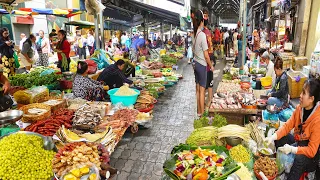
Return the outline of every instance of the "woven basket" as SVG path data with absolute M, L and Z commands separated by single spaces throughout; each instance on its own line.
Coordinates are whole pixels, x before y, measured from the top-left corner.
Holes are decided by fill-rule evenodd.
M 50 106 L 51 108 L 51 112 L 53 113 L 59 109 L 64 108 L 68 107 L 67 106 L 66 100 L 64 99 L 57 98 L 53 97 L 50 97 L 47 101 L 51 100 L 55 100 L 60 101 L 60 103 L 55 105 L 45 104 L 47 102 L 43 102 L 44 104 Z
M 20 108 L 24 113 L 22 118 L 22 122 L 26 122 L 31 123 L 36 121 L 43 120 L 51 116 L 51 107 L 47 105 L 40 103 L 36 103 L 32 104 L 26 105 Z M 48 111 L 44 113 L 39 115 L 34 115 L 28 114 L 28 110 L 34 108 L 44 109 Z
M 304 83 L 307 79 L 307 77 L 302 73 L 298 71 L 296 71 L 290 70 L 288 73 L 288 80 L 289 90 L 290 98 L 299 98 L 303 88 Z M 295 77 L 299 75 L 300 77 L 300 81 L 298 82 L 297 83 Z

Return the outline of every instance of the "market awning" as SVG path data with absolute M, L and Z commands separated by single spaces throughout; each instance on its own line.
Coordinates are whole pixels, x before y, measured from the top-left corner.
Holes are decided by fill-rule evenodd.
M 83 28 L 90 28 L 95 26 L 95 24 L 91 22 L 85 21 L 69 21 L 71 22 L 66 22 L 65 25 L 77 26 Z
M 20 11 L 29 12 L 33 15 L 53 15 L 57 16 L 66 17 L 66 18 L 71 17 L 75 15 L 82 14 L 80 13 L 84 12 L 78 9 L 55 9 L 37 8 L 19 8 Z
M 29 15 L 32 13 L 30 12 L 22 11 L 18 10 L 14 10 L 10 13 L 12 14 L 19 15 Z M 0 9 L 0 14 L 9 14 L 9 12 L 4 9 Z

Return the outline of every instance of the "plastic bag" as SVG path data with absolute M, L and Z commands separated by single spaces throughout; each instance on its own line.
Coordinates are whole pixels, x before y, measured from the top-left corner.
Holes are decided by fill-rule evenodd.
M 276 161 L 278 168 L 278 172 L 280 173 L 284 171 L 287 173 L 289 173 L 294 161 L 295 156 L 296 155 L 292 153 L 288 154 L 288 155 L 282 152 L 278 149 L 277 152 Z
M 278 113 L 279 120 L 283 122 L 286 122 L 292 115 L 294 111 L 294 109 L 290 106 L 289 108 L 285 109 Z

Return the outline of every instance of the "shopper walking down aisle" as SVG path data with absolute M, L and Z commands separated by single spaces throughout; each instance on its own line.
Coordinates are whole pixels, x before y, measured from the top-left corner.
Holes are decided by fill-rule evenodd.
M 19 43 L 19 49 L 21 52 L 23 45 L 23 44 L 26 40 L 27 38 L 25 34 L 23 33 L 21 33 L 20 37 L 21 39 Z
M 29 38 L 24 42 L 22 48 L 21 52 L 19 56 L 20 56 L 20 62 L 21 62 L 20 66 L 19 73 L 22 73 L 26 71 L 27 70 L 29 71 L 31 68 L 34 61 L 35 49 L 34 51 L 36 41 L 36 37 L 32 34 L 30 34 Z
M 202 31 L 204 27 L 204 21 L 203 14 L 201 10 L 198 10 L 195 15 L 195 22 L 194 27 L 195 33 L 194 52 L 194 63 L 195 79 L 196 85 L 197 107 L 197 112 L 199 116 L 203 114 L 204 113 L 205 99 L 205 89 L 207 85 L 207 64 L 213 72 L 214 68 L 210 60 L 210 58 L 208 52 L 208 46 L 206 36 L 206 34 Z
M 225 30 L 224 34 L 223 35 L 224 44 L 225 56 L 228 57 L 229 55 L 229 47 L 230 49 L 229 44 L 229 35 L 228 30 Z
M 45 31 L 41 30 L 39 32 L 39 38 L 36 43 L 37 53 L 38 51 L 39 57 L 36 61 L 36 66 L 43 66 L 47 67 L 49 63 L 49 57 L 48 52 L 49 54 L 50 43 L 48 39 L 44 37 L 44 32 Z
M 14 44 L 12 40 L 10 39 L 9 34 L 9 30 L 5 27 L 1 29 L 0 30 L 0 56 L 1 60 L 0 61 L 0 65 L 3 65 L 3 75 L 7 77 L 11 76 L 15 74 L 15 61 L 13 57 L 14 53 Z
M 203 9 L 204 17 L 204 27 L 203 31 L 206 35 L 206 37 L 208 48 L 208 52 L 209 56 L 212 66 L 215 66 L 216 63 L 215 60 L 213 48 L 213 36 L 211 32 L 208 28 L 207 26 L 209 21 L 209 12 L 207 8 L 205 8 Z M 206 88 L 208 91 L 208 98 L 207 107 L 209 107 L 211 103 L 211 100 L 213 96 L 213 70 L 209 64 L 207 64 L 207 83 Z
M 57 44 L 56 51 L 58 54 L 58 63 L 57 67 L 60 68 L 61 72 L 64 72 L 69 71 L 70 59 L 69 55 L 70 53 L 71 47 L 70 49 L 70 44 L 67 39 L 66 34 L 67 36 L 66 31 L 62 30 L 59 30 L 58 33 L 58 37 L 59 41 Z
M 238 47 L 238 35 L 239 35 L 237 31 L 237 29 L 235 29 L 235 32 L 233 34 L 233 45 L 234 53 L 236 56 L 239 52 Z
M 87 37 L 87 42 L 88 48 L 90 55 L 91 56 L 94 52 L 94 44 L 95 40 L 93 35 L 93 31 L 91 30 L 89 30 Z

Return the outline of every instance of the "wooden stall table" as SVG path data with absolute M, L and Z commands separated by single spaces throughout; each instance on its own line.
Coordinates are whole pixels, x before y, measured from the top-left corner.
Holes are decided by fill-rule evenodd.
M 227 119 L 228 124 L 235 124 L 243 126 L 244 124 L 244 120 L 246 115 L 254 115 L 258 114 L 258 109 L 246 109 L 242 108 L 240 109 L 209 109 L 209 116 L 212 117 L 213 117 L 215 113 L 217 113 L 223 116 Z

